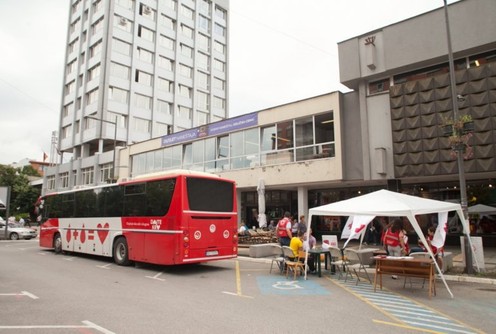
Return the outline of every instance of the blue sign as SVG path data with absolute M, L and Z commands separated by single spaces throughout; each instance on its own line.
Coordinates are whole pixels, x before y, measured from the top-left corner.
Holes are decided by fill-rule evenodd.
M 188 130 L 181 131 L 181 132 L 163 136 L 161 144 L 163 146 L 167 146 L 185 142 L 192 141 L 201 137 L 219 135 L 246 128 L 252 127 L 258 125 L 258 113 L 253 113 L 221 121 L 211 124 Z

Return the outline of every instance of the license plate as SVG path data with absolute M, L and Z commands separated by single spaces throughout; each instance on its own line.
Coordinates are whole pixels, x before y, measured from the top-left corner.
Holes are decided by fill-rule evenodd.
M 216 250 L 212 250 L 210 251 L 206 251 L 206 256 L 214 256 L 218 255 L 218 251 Z

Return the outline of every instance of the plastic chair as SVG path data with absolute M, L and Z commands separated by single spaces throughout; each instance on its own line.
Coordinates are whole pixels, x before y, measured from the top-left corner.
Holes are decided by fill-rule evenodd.
M 282 249 L 283 249 L 284 259 L 284 264 L 286 268 L 286 277 L 289 277 L 289 272 L 292 271 L 295 279 L 297 274 L 303 274 L 304 270 L 304 262 L 299 261 L 305 258 L 305 252 L 300 252 L 296 258 L 291 248 L 287 246 L 283 246 Z
M 371 282 L 371 280 L 359 254 L 358 253 L 355 249 L 345 249 L 344 252 L 344 257 L 346 258 L 346 262 L 347 262 L 345 265 L 346 269 L 346 273 L 345 282 L 347 279 L 348 275 L 352 276 L 350 270 L 353 270 L 354 273 L 357 277 L 356 286 L 360 280 L 360 276 L 359 275 L 362 270 L 364 271 L 366 275 L 369 282 Z
M 329 247 L 331 263 L 330 264 L 335 267 L 336 273 L 338 273 L 339 274 L 338 279 L 342 279 L 341 278 L 343 274 L 343 267 L 344 269 L 346 264 L 343 258 L 342 253 L 341 249 L 340 249 L 336 247 Z
M 281 274 L 283 273 L 284 267 L 284 260 L 285 260 L 282 248 L 280 245 L 273 245 L 273 248 L 274 254 L 271 260 L 271 264 L 269 273 L 271 273 L 273 268 L 274 263 L 276 263 L 278 267 Z

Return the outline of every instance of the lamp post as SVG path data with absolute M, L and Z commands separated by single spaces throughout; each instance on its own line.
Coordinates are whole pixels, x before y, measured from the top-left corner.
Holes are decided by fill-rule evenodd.
M 453 115 L 454 120 L 458 120 L 458 103 L 456 89 L 456 85 L 454 65 L 453 54 L 452 49 L 447 0 L 443 0 L 444 4 L 444 9 L 446 29 L 447 36 L 448 54 L 450 80 Z M 465 220 L 468 219 L 466 183 L 463 160 L 463 153 L 464 147 L 461 145 L 455 145 L 451 148 L 456 152 L 460 187 L 460 201 Z M 465 256 L 466 272 L 469 274 L 473 274 L 472 254 L 467 234 L 465 234 L 465 240 L 464 244 L 465 250 Z
M 117 126 L 117 117 L 115 118 L 115 122 L 107 120 L 101 119 L 95 117 L 89 116 L 86 117 L 88 118 L 105 123 L 113 124 L 114 126 L 114 134 L 113 153 L 113 165 L 112 169 L 111 178 L 112 182 L 114 182 L 115 173 L 116 161 L 116 146 Z

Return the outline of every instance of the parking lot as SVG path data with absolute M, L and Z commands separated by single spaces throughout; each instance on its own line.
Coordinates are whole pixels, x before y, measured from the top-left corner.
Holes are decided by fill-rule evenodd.
M 453 300 L 442 285 L 438 285 L 438 295 L 430 299 L 418 281 L 403 288 L 403 280 L 387 280 L 384 291 L 372 292 L 371 283 L 339 280 L 326 274 L 320 278 L 313 275 L 307 280 L 287 278 L 276 271 L 269 274 L 270 263 L 246 258 L 195 265 L 166 267 L 141 264 L 128 267 L 116 266 L 110 259 L 69 254 L 55 255 L 52 251 L 39 248 L 36 240 L 0 241 L 0 332 L 5 333 L 160 333 L 166 332 L 201 333 L 254 333 L 295 333 L 303 330 L 318 333 L 340 332 L 378 333 L 458 332 L 491 333 L 496 323 L 493 314 L 496 289 L 490 285 L 477 285 L 465 283 L 451 283 L 450 287 L 455 295 Z

